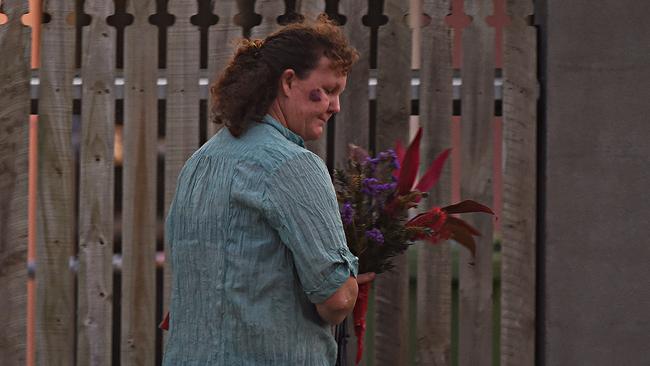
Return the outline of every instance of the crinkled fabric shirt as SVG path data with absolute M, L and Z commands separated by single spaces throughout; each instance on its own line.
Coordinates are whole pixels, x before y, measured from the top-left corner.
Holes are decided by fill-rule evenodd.
M 173 276 L 169 334 L 163 362 L 165 366 L 192 365 L 295 365 L 322 366 L 335 364 L 336 344 L 329 325 L 320 319 L 314 304 L 323 302 L 351 276 L 357 276 L 358 260 L 348 250 L 331 179 L 323 162 L 318 156 L 305 149 L 301 138 L 267 115 L 261 123 L 255 122 L 240 138 L 234 138 L 225 127 L 197 151 L 185 164 L 178 179 L 177 188 L 166 222 L 166 237 L 169 245 Z

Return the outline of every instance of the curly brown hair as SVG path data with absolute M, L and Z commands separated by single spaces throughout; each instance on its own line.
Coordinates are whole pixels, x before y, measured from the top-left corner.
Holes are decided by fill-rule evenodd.
M 246 129 L 251 121 L 260 121 L 267 112 L 272 102 L 277 96 L 279 79 L 285 70 L 293 68 L 298 78 L 305 79 L 317 65 L 321 57 L 325 56 L 331 61 L 332 69 L 342 75 L 347 74 L 359 56 L 357 51 L 350 46 L 341 29 L 325 16 L 321 14 L 315 22 L 305 22 L 291 24 L 270 35 L 265 39 L 245 39 L 240 42 L 234 56 L 219 78 L 210 88 L 212 101 L 212 122 L 225 125 L 233 136 L 239 137 Z

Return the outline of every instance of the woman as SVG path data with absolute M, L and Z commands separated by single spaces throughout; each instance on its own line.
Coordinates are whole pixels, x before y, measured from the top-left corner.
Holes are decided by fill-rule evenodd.
M 319 157 L 304 148 L 304 141 L 319 139 L 329 118 L 340 109 L 339 96 L 345 87 L 347 74 L 359 55 L 348 44 L 339 28 L 321 18 L 316 24 L 292 24 L 262 40 L 244 41 L 218 81 L 211 89 L 215 122 L 226 125 L 188 160 L 179 177 L 177 190 L 166 223 L 173 275 L 170 326 L 163 365 L 334 365 L 337 348 L 329 326 L 339 323 L 352 311 L 357 295 L 357 284 L 373 280 L 374 274 L 357 275 L 357 259 L 348 251 L 333 187 L 325 165 Z

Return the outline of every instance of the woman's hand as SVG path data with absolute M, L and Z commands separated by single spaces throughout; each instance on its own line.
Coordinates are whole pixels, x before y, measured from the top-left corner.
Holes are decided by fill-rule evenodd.
M 371 282 L 376 277 L 375 273 L 369 273 L 359 274 L 356 278 L 351 276 L 335 293 L 322 303 L 316 305 L 317 311 L 321 318 L 330 324 L 335 325 L 340 323 L 353 311 L 356 301 L 358 293 L 358 285 Z
M 368 273 L 359 274 L 356 279 L 357 280 L 357 284 L 359 285 L 372 282 L 375 278 L 376 277 L 376 273 L 372 272 L 366 272 Z

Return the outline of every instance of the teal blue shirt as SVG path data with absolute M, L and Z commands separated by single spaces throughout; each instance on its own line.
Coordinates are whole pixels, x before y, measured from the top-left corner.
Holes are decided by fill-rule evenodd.
M 357 258 L 348 251 L 333 186 L 326 167 L 318 156 L 305 149 L 301 138 L 267 115 L 261 123 L 256 122 L 238 139 L 224 128 L 204 145 L 187 161 L 178 178 L 177 189 L 166 222 L 166 237 L 169 244 L 173 277 L 170 310 L 170 327 L 163 365 L 221 365 L 225 366 L 254 365 L 335 365 L 336 345 L 329 326 L 318 316 L 314 304 L 323 302 L 351 276 L 357 276 Z

